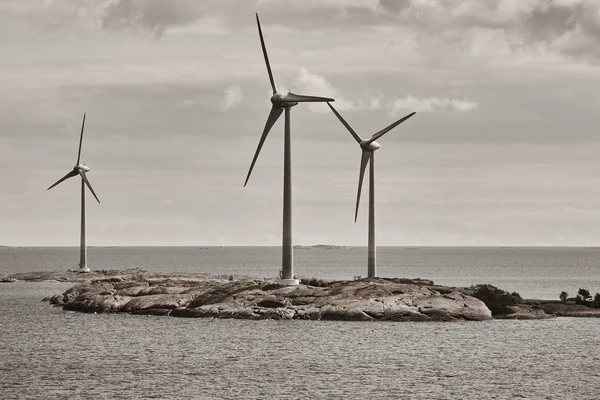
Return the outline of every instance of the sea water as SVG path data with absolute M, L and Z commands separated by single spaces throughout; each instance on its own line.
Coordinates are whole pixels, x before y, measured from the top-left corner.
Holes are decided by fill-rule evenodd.
M 600 391 L 600 319 L 560 318 L 536 321 L 499 321 L 447 323 L 219 320 L 65 312 L 40 300 L 63 291 L 73 284 L 52 282 L 32 283 L 0 283 L 0 399 L 257 399 L 347 399 L 399 398 L 404 399 L 597 399 Z M 541 285 L 549 296 L 561 288 L 584 286 L 594 292 L 598 289 L 598 267 L 594 260 L 600 252 L 594 249 L 417 249 L 392 248 L 380 251 L 381 275 L 431 278 L 446 285 L 486 281 L 529 296 Z M 278 256 L 277 248 L 167 248 L 124 248 L 106 249 L 89 249 L 92 269 L 137 266 L 158 270 L 195 271 L 271 277 L 275 265 L 270 258 Z M 365 249 L 328 250 L 296 250 L 298 274 L 303 266 L 309 276 L 340 278 L 364 273 L 359 258 Z M 36 249 L 0 249 L 1 275 L 19 270 L 36 270 L 71 266 L 76 249 Z M 350 275 L 344 268 L 356 269 Z
M 518 292 L 525 298 L 557 299 L 562 290 L 574 296 L 579 288 L 586 288 L 593 293 L 600 292 L 600 248 L 592 248 L 442 247 L 378 247 L 378 276 L 388 277 L 425 278 L 444 285 L 463 286 L 484 283 L 489 283 L 511 292 Z M 247 276 L 260 278 L 277 276 L 281 265 L 281 249 L 277 247 L 91 247 L 88 251 L 88 266 L 92 269 L 116 269 L 139 267 L 155 271 L 172 272 L 195 272 L 222 275 Z M 355 276 L 366 276 L 367 252 L 363 247 L 325 249 L 321 248 L 294 249 L 295 274 L 299 277 L 331 279 L 351 279 Z M 18 272 L 59 269 L 77 269 L 79 258 L 79 249 L 75 247 L 67 248 L 54 247 L 0 248 L 0 277 Z

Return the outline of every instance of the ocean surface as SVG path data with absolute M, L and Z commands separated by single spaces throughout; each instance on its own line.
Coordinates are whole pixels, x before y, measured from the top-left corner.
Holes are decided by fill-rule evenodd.
M 511 292 L 515 291 L 527 298 L 556 299 L 563 290 L 574 296 L 579 288 L 586 288 L 593 293 L 600 292 L 600 248 L 549 247 L 545 248 L 455 247 L 378 247 L 377 258 L 378 275 L 384 277 L 427 278 L 439 284 L 461 286 L 483 283 L 489 283 Z M 281 263 L 281 251 L 279 247 L 91 247 L 88 251 L 88 266 L 92 269 L 118 269 L 136 267 L 157 271 L 195 272 L 223 275 L 247 276 L 260 278 L 277 276 Z M 294 250 L 295 274 L 299 277 L 331 279 L 351 279 L 355 276 L 366 276 L 367 251 L 363 246 L 338 249 L 307 248 Z M 0 247 L 0 277 L 19 272 L 60 269 L 78 269 L 79 249 L 75 247 Z
M 599 399 L 600 387 L 600 319 L 559 318 L 541 321 L 501 321 L 446 323 L 216 320 L 65 312 L 40 300 L 61 292 L 73 284 L 52 282 L 32 283 L 0 283 L 0 399 L 453 399 Z M 600 248 L 379 248 L 380 276 L 421 277 L 452 286 L 488 282 L 526 297 L 556 298 L 562 289 L 574 295 L 580 286 L 600 293 Z M 88 265 L 93 269 L 140 267 L 154 270 L 269 277 L 277 274 L 280 252 L 278 248 L 231 247 L 213 248 L 90 248 Z M 366 274 L 365 248 L 344 249 L 299 249 L 295 250 L 296 274 L 300 276 L 340 279 Z M 77 248 L 0 248 L 0 275 L 45 269 L 77 268 Z

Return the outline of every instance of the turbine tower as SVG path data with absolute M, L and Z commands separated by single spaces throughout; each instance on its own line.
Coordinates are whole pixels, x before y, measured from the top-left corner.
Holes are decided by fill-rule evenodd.
M 256 18 L 262 50 L 273 93 L 270 99 L 273 104 L 257 148 L 245 181 L 244 188 L 248 181 L 262 147 L 269 132 L 282 113 L 285 111 L 284 148 L 284 171 L 283 194 L 283 230 L 282 253 L 282 268 L 280 278 L 278 283 L 282 285 L 296 285 L 300 282 L 294 278 L 293 263 L 292 230 L 292 212 L 291 159 L 291 145 L 290 112 L 292 107 L 301 102 L 329 102 L 334 100 L 330 98 L 300 95 L 289 92 L 286 94 L 278 92 L 269 61 L 258 15 L 256 13 Z
M 372 135 L 371 139 L 362 139 L 333 107 L 328 103 L 329 107 L 354 138 L 360 146 L 362 151 L 355 214 L 355 223 L 357 218 L 363 179 L 367 164 L 370 162 L 369 189 L 369 210 L 368 233 L 368 264 L 367 277 L 377 277 L 376 266 L 375 224 L 375 215 L 374 176 L 374 152 L 381 147 L 376 141 L 386 133 L 415 114 L 414 112 L 402 118 L 380 131 Z
M 90 271 L 87 265 L 87 254 L 85 228 L 85 184 L 87 186 L 97 201 L 100 202 L 85 174 L 91 170 L 86 165 L 80 163 L 82 143 L 86 114 L 84 113 L 81 130 L 78 155 L 76 164 L 71 171 L 47 189 L 49 190 L 60 183 L 72 177 L 79 175 L 81 178 L 81 230 L 80 253 L 80 262 L 79 264 L 80 272 L 88 272 Z

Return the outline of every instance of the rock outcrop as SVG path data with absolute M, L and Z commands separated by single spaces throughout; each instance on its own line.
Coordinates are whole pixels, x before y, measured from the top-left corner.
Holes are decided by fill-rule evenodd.
M 162 279 L 170 277 L 175 277 L 181 279 L 195 279 L 206 278 L 210 276 L 209 274 L 173 273 L 161 273 L 153 272 L 139 268 L 127 268 L 129 269 L 97 270 L 93 270 L 89 272 L 82 272 L 78 270 L 59 270 L 39 271 L 18 273 L 5 277 L 0 278 L 9 282 L 21 281 L 34 282 L 48 281 L 71 282 L 85 282 L 97 280 L 111 280 L 115 282 L 128 281 L 138 281 Z
M 182 317 L 265 319 L 349 320 L 356 321 L 437 321 L 505 319 L 543 319 L 557 316 L 580 317 L 600 317 L 600 310 L 570 302 L 564 304 L 558 301 L 521 299 L 517 293 L 509 293 L 490 285 L 479 285 L 463 288 L 436 285 L 428 279 L 373 278 L 331 282 L 315 279 L 303 279 L 301 285 L 294 287 L 281 287 L 272 281 L 230 276 L 212 277 L 206 274 L 180 273 L 159 273 L 134 268 L 122 270 L 102 270 L 83 273 L 76 271 L 50 271 L 15 274 L 1 279 L 8 282 L 23 281 L 35 282 L 49 280 L 80 283 L 61 294 L 47 300 L 67 310 L 93 313 L 114 312 Z
M 61 306 L 66 310 L 89 312 L 124 312 L 137 314 L 168 315 L 179 317 L 237 318 L 250 319 L 306 319 L 311 320 L 386 321 L 422 321 L 487 320 L 492 318 L 491 312 L 482 301 L 462 293 L 458 289 L 434 285 L 432 281 L 376 278 L 334 282 L 324 287 L 301 285 L 294 287 L 280 287 L 272 282 L 248 279 L 229 280 L 217 279 L 207 279 L 197 280 L 172 278 L 160 280 L 119 281 L 112 278 L 106 278 L 76 285 L 65 292 L 50 299 L 51 303 Z
M 569 301 L 566 303 L 556 300 L 534 300 L 526 299 L 521 302 L 516 309 L 517 311 L 523 309 L 546 313 L 546 315 L 566 317 L 600 318 L 600 309 L 587 306 Z

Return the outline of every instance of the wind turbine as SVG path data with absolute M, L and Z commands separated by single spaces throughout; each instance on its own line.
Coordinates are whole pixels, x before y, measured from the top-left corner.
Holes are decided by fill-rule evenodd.
M 370 139 L 362 139 L 333 107 L 328 102 L 328 105 L 336 116 L 347 129 L 361 147 L 362 152 L 357 195 L 355 215 L 355 221 L 356 223 L 364 174 L 367 165 L 370 161 L 369 192 L 369 210 L 368 233 L 368 277 L 376 277 L 376 256 L 375 233 L 375 221 L 374 170 L 374 152 L 381 146 L 375 141 L 392 129 L 412 116 L 417 112 L 413 112 L 402 118 L 380 131 L 373 134 Z
M 79 175 L 81 178 L 81 230 L 80 253 L 80 260 L 79 267 L 81 272 L 88 272 L 90 271 L 87 265 L 87 254 L 85 228 L 85 184 L 87 186 L 97 201 L 100 202 L 85 174 L 91 170 L 86 165 L 80 163 L 82 143 L 86 114 L 84 113 L 81 130 L 78 155 L 76 164 L 71 171 L 47 189 L 49 190 L 60 183 L 72 177 Z
M 302 102 L 330 102 L 335 100 L 330 98 L 300 95 L 289 92 L 285 94 L 278 91 L 275 82 L 269 61 L 258 15 L 256 13 L 256 18 L 262 50 L 273 93 L 270 99 L 273 104 L 257 148 L 245 181 L 244 188 L 248 181 L 262 147 L 269 132 L 282 113 L 285 111 L 284 146 L 284 171 L 283 194 L 283 229 L 282 252 L 282 268 L 280 278 L 278 282 L 282 285 L 296 285 L 300 282 L 294 278 L 293 265 L 292 226 L 292 211 L 291 207 L 292 199 L 291 172 L 291 144 L 290 111 L 292 107 Z

